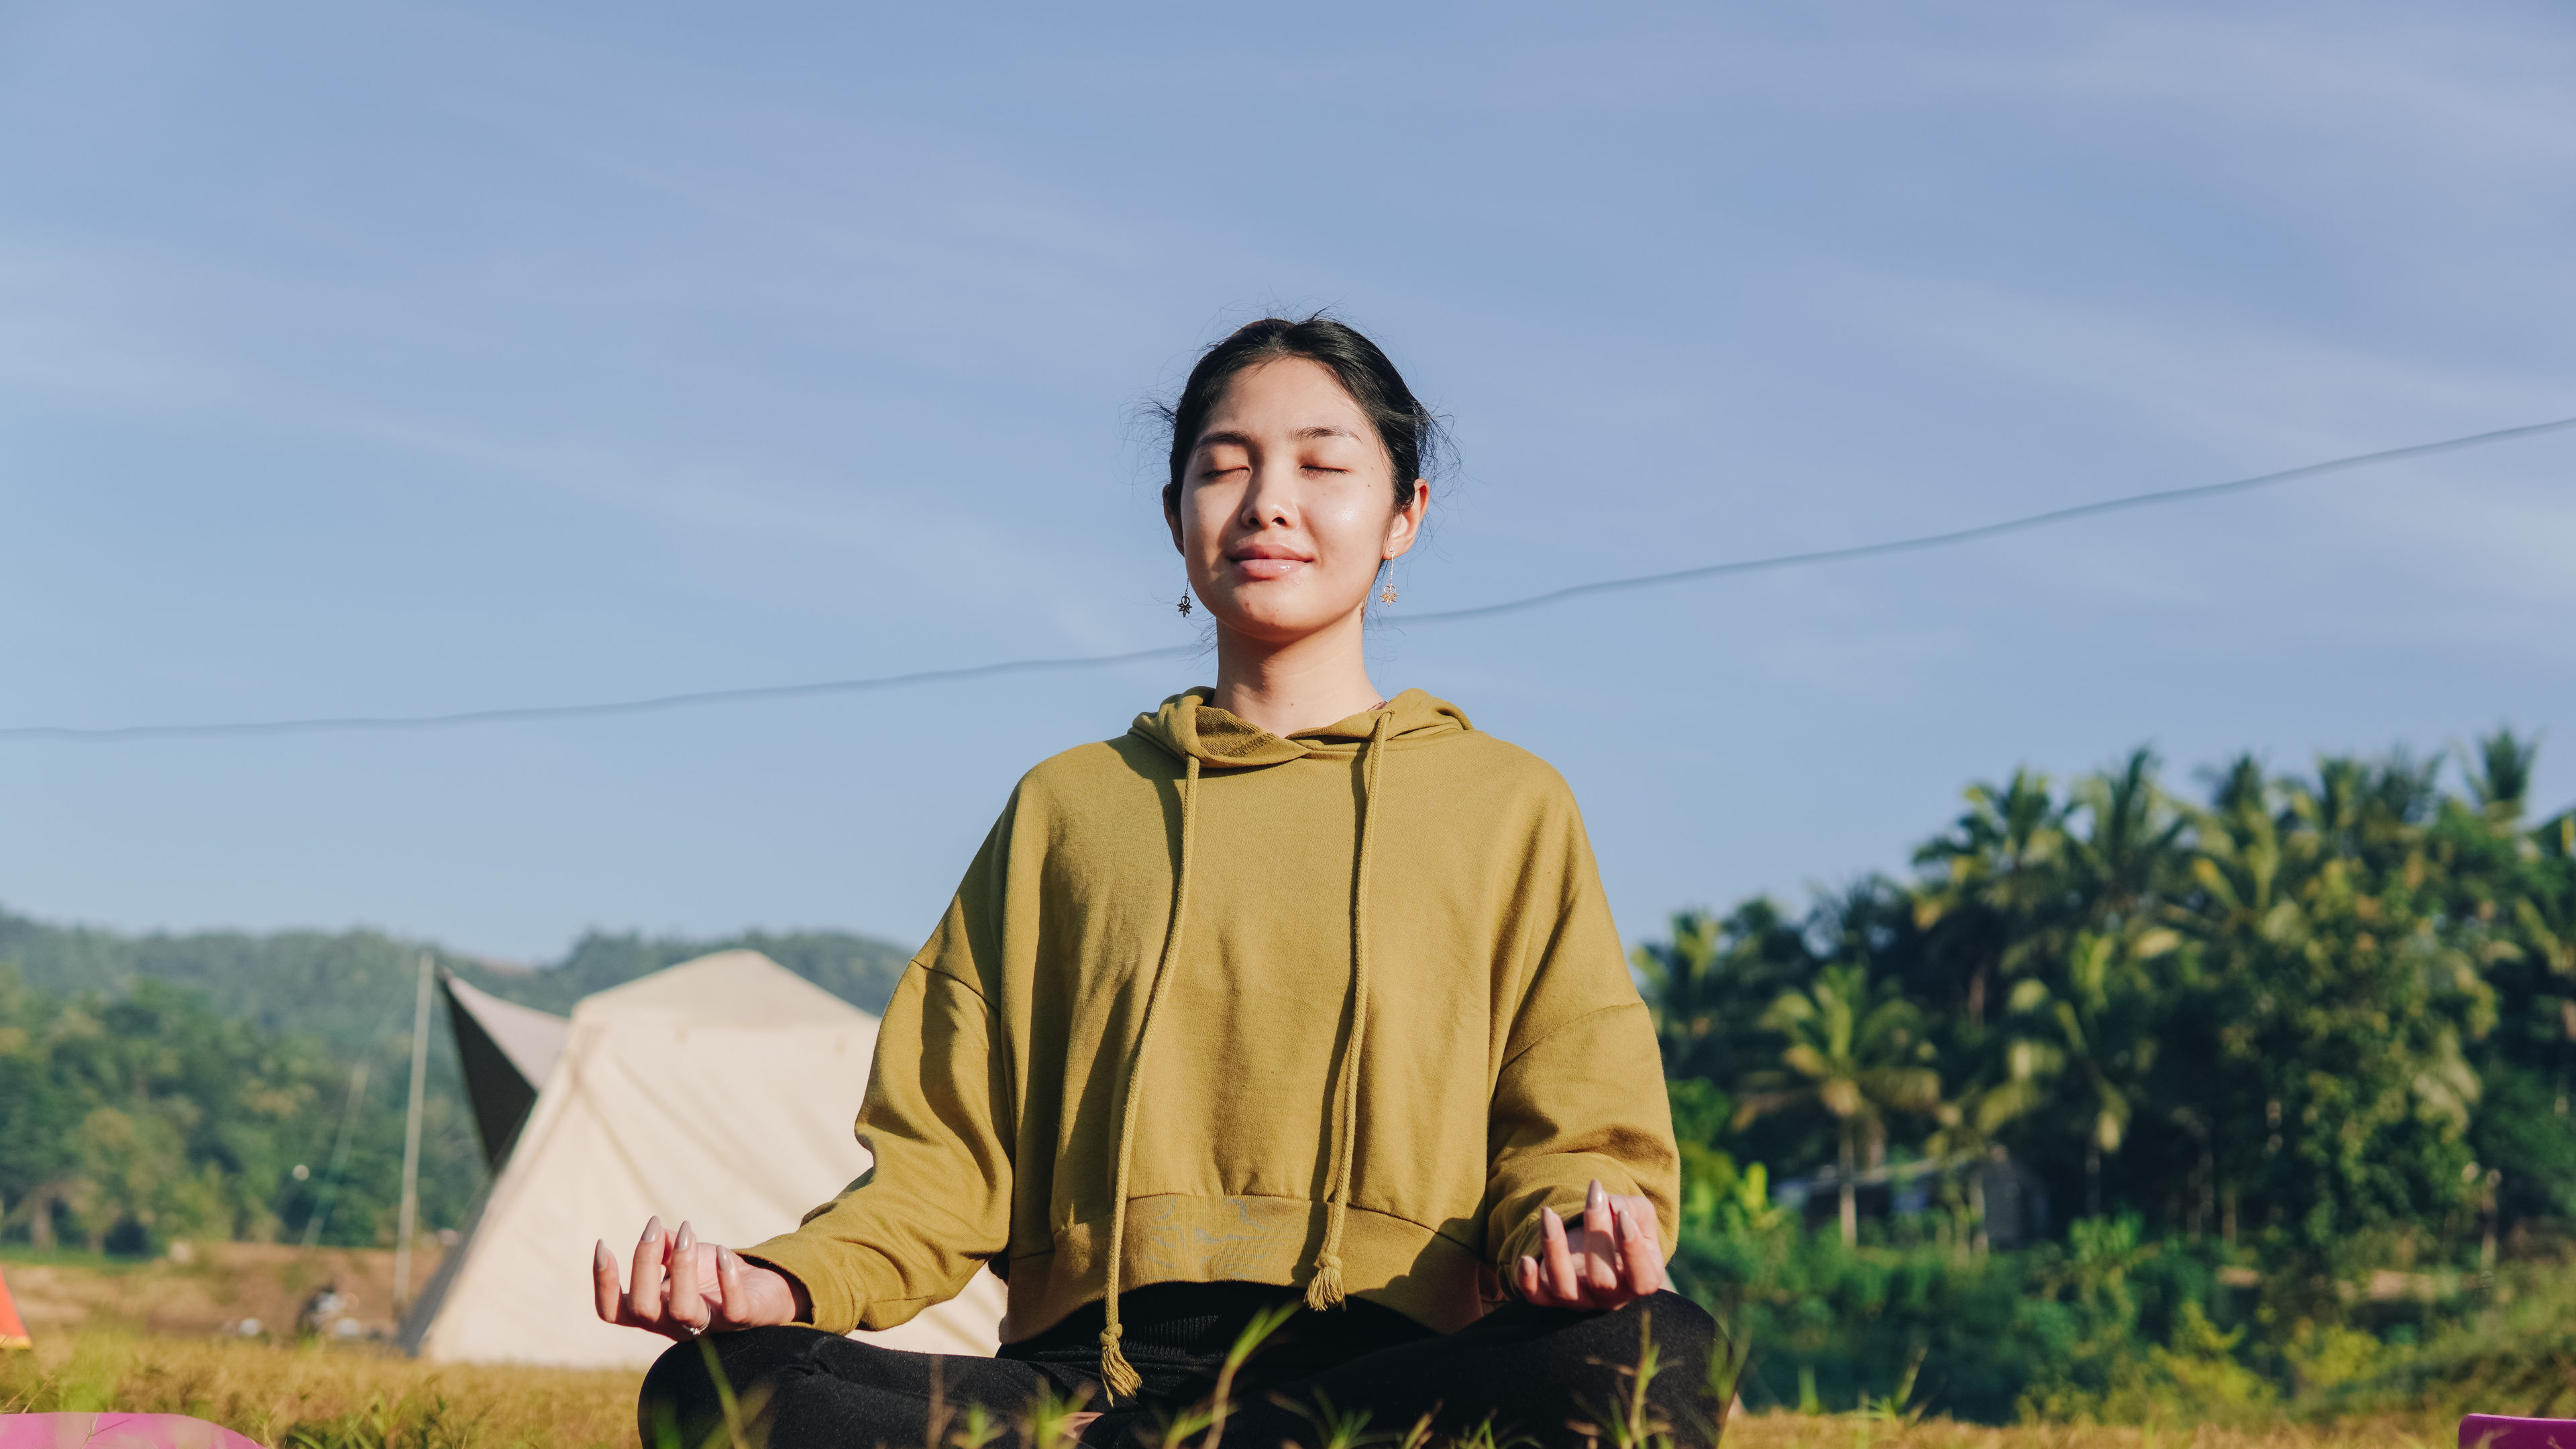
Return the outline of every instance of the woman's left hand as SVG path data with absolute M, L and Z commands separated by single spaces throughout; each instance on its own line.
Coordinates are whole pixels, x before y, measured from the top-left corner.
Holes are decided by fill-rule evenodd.
M 1661 1289 L 1665 1282 L 1657 1216 L 1652 1201 L 1641 1195 L 1610 1195 L 1596 1179 L 1591 1183 L 1581 1224 L 1571 1228 L 1553 1209 L 1541 1208 L 1542 1256 L 1523 1255 L 1516 1269 L 1516 1285 L 1524 1300 L 1536 1306 L 1610 1311 Z

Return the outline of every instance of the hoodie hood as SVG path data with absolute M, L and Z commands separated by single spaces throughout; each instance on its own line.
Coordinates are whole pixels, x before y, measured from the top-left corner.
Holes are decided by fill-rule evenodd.
M 1304 758 L 1351 757 L 1369 743 L 1383 714 L 1393 714 L 1383 738 L 1390 743 L 1409 745 L 1472 731 L 1473 726 L 1460 708 L 1417 689 L 1406 689 L 1378 709 L 1357 713 L 1335 723 L 1282 738 L 1209 704 L 1214 689 L 1203 685 L 1166 699 L 1155 711 L 1137 716 L 1129 732 L 1150 740 L 1180 760 L 1196 759 L 1205 768 L 1243 768 L 1273 765 Z

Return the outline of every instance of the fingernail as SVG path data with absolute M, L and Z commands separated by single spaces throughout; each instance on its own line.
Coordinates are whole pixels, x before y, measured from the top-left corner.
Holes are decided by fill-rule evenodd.
M 1587 1209 L 1600 1207 L 1606 1201 L 1606 1192 L 1598 1179 L 1592 1181 L 1587 1193 Z
M 1563 1220 L 1551 1207 L 1542 1207 L 1542 1223 L 1553 1224 L 1561 1227 Z
M 1615 1237 L 1624 1244 L 1631 1238 L 1633 1230 L 1628 1214 L 1624 1209 L 1615 1209 L 1613 1213 Z
M 597 1266 L 604 1269 L 613 1267 L 615 1261 L 609 1250 L 605 1246 L 603 1239 L 596 1242 L 595 1261 Z
M 679 1229 L 675 1243 L 675 1250 L 686 1251 L 694 1247 L 696 1242 L 691 1224 L 684 1220 Z
M 642 1235 L 641 1242 L 652 1242 L 661 1235 L 661 1219 L 656 1215 L 649 1218 Z

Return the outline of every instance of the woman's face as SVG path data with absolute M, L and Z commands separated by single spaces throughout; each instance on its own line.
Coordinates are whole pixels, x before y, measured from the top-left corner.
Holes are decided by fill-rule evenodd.
M 1397 510 L 1391 461 L 1372 424 L 1327 367 L 1306 358 L 1281 358 L 1236 373 L 1208 417 L 1186 465 L 1172 528 L 1194 591 L 1227 629 L 1274 644 L 1292 642 L 1348 619 L 1364 608 L 1380 564 L 1410 549 L 1429 495 L 1427 485 L 1417 482 L 1410 505 Z

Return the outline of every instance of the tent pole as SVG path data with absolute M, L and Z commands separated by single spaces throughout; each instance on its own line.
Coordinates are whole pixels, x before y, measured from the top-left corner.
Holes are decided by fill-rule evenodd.
M 398 1322 L 409 1306 L 412 1294 L 412 1253 L 417 1221 L 417 1185 L 423 1118 L 426 1059 L 434 966 L 432 954 L 425 952 L 419 958 L 418 987 L 410 1069 L 409 1096 L 395 1254 L 393 1312 Z

